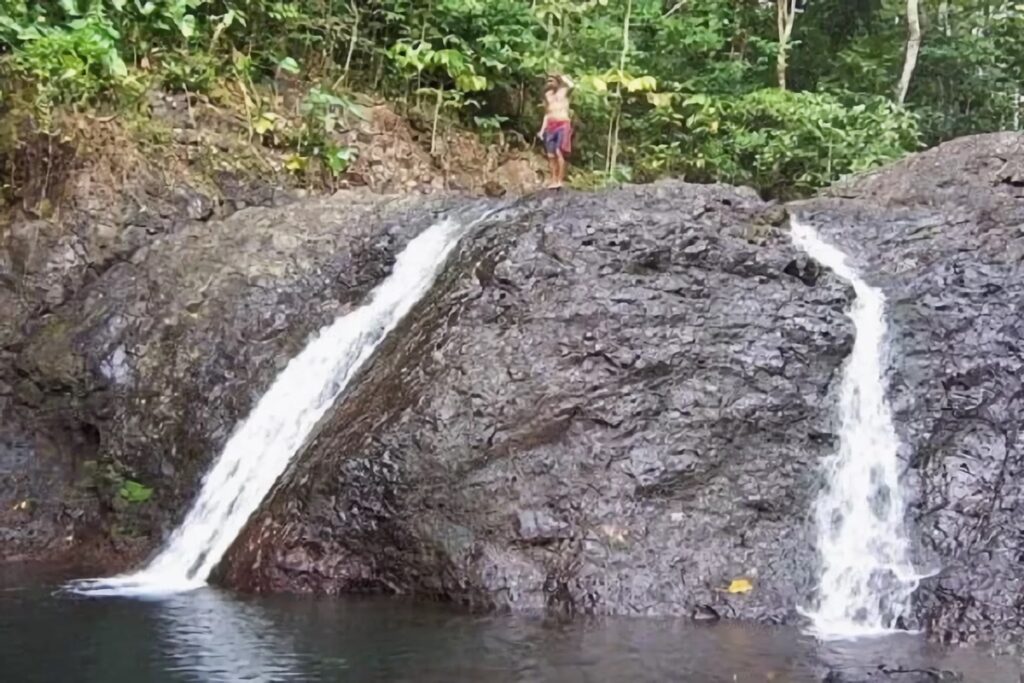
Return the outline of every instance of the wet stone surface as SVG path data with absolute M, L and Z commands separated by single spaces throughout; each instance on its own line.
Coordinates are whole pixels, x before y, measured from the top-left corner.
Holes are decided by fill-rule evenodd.
M 0 356 L 0 383 L 10 394 L 0 394 L 0 539 L 0 559 L 64 559 L 119 569 L 143 558 L 181 518 L 203 471 L 285 362 L 301 349 L 309 335 L 362 300 L 389 272 L 395 257 L 409 239 L 432 222 L 453 200 L 383 198 L 365 193 L 347 193 L 344 197 L 238 212 L 225 221 L 193 222 L 168 233 L 152 236 L 129 257 L 108 267 L 96 281 L 83 287 L 66 303 L 28 315 Z M 154 490 L 146 505 L 128 504 L 118 492 L 124 480 L 137 481 Z M 21 291 L 19 301 L 32 304 L 30 291 Z
M 217 577 L 246 590 L 336 593 L 372 591 L 430 596 L 481 608 L 573 614 L 661 615 L 799 623 L 797 608 L 812 600 L 817 569 L 811 508 L 821 485 L 821 460 L 836 449 L 835 398 L 853 332 L 844 314 L 853 292 L 789 245 L 784 211 L 741 189 L 668 182 L 591 194 L 538 195 L 511 203 L 476 227 L 427 297 L 379 349 L 239 539 Z M 29 253 L 34 227 L 21 223 L 0 250 L 0 354 L 0 558 L 98 560 L 117 570 L 146 556 L 180 519 L 202 472 L 280 368 L 317 328 L 365 300 L 408 240 L 452 207 L 479 217 L 485 205 L 455 198 L 386 199 L 352 192 L 276 208 L 244 209 L 221 221 L 193 196 L 179 209 L 197 220 L 150 232 L 137 225 L 131 246 L 111 252 L 47 234 L 46 250 Z M 936 570 L 917 592 L 915 622 L 938 640 L 953 643 L 992 641 L 1010 650 L 1024 635 L 1020 614 L 1024 464 L 1020 436 L 1024 231 L 1024 154 L 1018 134 L 963 139 L 842 185 L 816 200 L 786 207 L 818 226 L 888 298 L 891 334 L 889 377 L 918 567 Z M 127 477 L 154 489 L 151 501 L 132 505 L 118 498 L 117 484 Z M 928 680 L 935 672 L 841 671 L 868 680 Z M 123 240 L 129 235 L 94 224 L 89 238 Z M 728 593 L 731 580 L 749 580 L 751 592 Z
M 957 140 L 834 190 L 839 198 L 816 200 L 799 209 L 831 240 L 856 257 L 859 266 L 888 296 L 890 324 L 890 390 L 896 425 L 904 442 L 905 486 L 912 500 L 909 528 L 917 544 L 918 567 L 935 574 L 923 582 L 915 597 L 921 623 L 934 638 L 947 643 L 997 642 L 1007 649 L 1018 649 L 1024 632 L 1022 605 L 1024 545 L 1021 522 L 1024 511 L 1024 435 L 1019 428 L 1024 409 L 1024 345 L 1024 186 L 1015 181 L 1024 166 L 1024 135 L 1007 133 Z
M 845 288 L 828 275 L 809 285 L 786 271 L 800 257 L 782 232 L 763 227 L 765 207 L 753 194 L 728 188 L 668 184 L 526 201 L 482 225 L 439 285 L 388 344 L 361 383 L 348 394 L 261 514 L 253 521 L 227 563 L 227 582 L 250 590 L 339 592 L 381 590 L 430 595 L 480 607 L 642 615 L 698 613 L 777 622 L 789 621 L 812 588 L 815 565 L 809 511 L 818 487 L 818 463 L 833 445 L 831 411 L 838 372 L 852 342 Z M 756 588 L 744 596 L 724 591 L 735 577 L 748 577 Z

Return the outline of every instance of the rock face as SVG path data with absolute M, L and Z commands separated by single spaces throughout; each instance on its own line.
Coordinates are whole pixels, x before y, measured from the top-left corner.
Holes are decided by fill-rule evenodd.
M 140 559 L 181 515 L 201 473 L 279 369 L 316 329 L 359 301 L 389 270 L 395 254 L 447 204 L 441 200 L 387 200 L 367 194 L 347 193 L 343 200 L 326 199 L 277 209 L 241 211 L 225 221 L 188 224 L 152 239 L 67 301 L 28 319 L 5 346 L 10 362 L 0 367 L 0 478 L 0 559 L 68 556 L 116 567 Z M 142 505 L 120 492 L 126 480 L 154 489 L 152 500 Z
M 816 277 L 781 232 L 764 226 L 766 208 L 751 192 L 670 183 L 601 194 L 526 201 L 481 225 L 441 284 L 395 336 L 357 388 L 349 393 L 241 539 L 223 570 L 230 584 L 254 590 L 338 592 L 384 590 L 431 595 L 485 608 L 551 609 L 568 613 L 669 614 L 785 621 L 812 590 L 815 563 L 808 515 L 817 487 L 819 460 L 833 448 L 831 405 L 839 368 L 852 343 L 852 331 L 843 314 L 848 292 L 829 277 Z M 751 593 L 731 595 L 725 589 L 739 576 L 755 585 Z
M 835 398 L 854 332 L 844 314 L 853 293 L 790 246 L 784 212 L 744 190 L 670 182 L 593 194 L 540 195 L 504 204 L 475 227 L 430 293 L 379 349 L 241 535 L 219 570 L 219 580 L 247 590 L 318 592 L 386 591 L 432 596 L 482 608 L 795 621 L 795 608 L 812 600 L 817 568 L 810 511 L 821 482 L 820 460 L 836 449 Z M 0 322 L 0 559 L 91 555 L 121 569 L 153 549 L 181 516 L 202 472 L 276 372 L 315 329 L 362 302 L 411 237 L 453 208 L 467 221 L 483 215 L 483 205 L 459 199 L 391 199 L 346 193 L 287 207 L 243 210 L 224 220 L 182 223 L 136 246 L 46 298 L 61 263 L 27 261 L 17 245 L 32 244 L 27 225 L 0 250 L 0 308 L 17 314 Z M 1023 551 L 1020 518 L 1024 510 L 1024 438 L 1020 433 L 1024 319 L 1024 137 L 1006 134 L 956 141 L 787 208 L 818 226 L 890 300 L 890 392 L 901 437 L 917 564 L 937 572 L 918 589 L 916 622 L 944 642 L 1020 642 Z M 128 479 L 154 489 L 145 503 L 119 492 Z M 203 220 L 207 210 L 185 197 L 182 211 Z M 747 579 L 753 590 L 729 593 L 734 579 Z M 24 308 L 26 281 L 35 293 L 33 308 Z
M 888 295 L 891 336 L 890 383 L 897 427 L 905 444 L 906 488 L 914 500 L 909 527 L 919 545 L 918 566 L 938 573 L 923 582 L 916 599 L 922 625 L 936 638 L 948 642 L 997 641 L 1006 645 L 1019 643 L 1024 631 L 1022 612 L 1024 544 L 1024 437 L 1019 424 L 1024 411 L 1024 185 L 1024 135 L 1006 133 L 955 141 L 834 189 L 830 197 L 798 207 L 832 241 L 856 256 L 862 271 Z

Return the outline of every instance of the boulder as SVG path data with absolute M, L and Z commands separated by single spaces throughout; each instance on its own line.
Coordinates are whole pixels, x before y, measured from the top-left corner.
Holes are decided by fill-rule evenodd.
M 749 190 L 668 182 L 591 194 L 572 193 L 523 201 L 481 224 L 436 288 L 380 351 L 375 364 L 345 397 L 240 539 L 222 569 L 226 583 L 246 590 L 336 593 L 373 590 L 423 595 L 485 608 L 632 615 L 709 614 L 774 622 L 790 622 L 813 588 L 816 561 L 809 512 L 819 486 L 819 462 L 834 446 L 834 397 L 839 369 L 852 343 L 852 329 L 843 314 L 850 292 L 829 275 L 800 278 L 800 255 L 782 231 L 764 227 L 769 208 Z M 747 594 L 729 594 L 730 582 L 742 576 L 754 586 Z
M 276 373 L 317 328 L 362 303 L 412 237 L 446 213 L 476 224 L 431 291 L 387 340 L 338 402 L 235 544 L 218 573 L 219 580 L 244 590 L 334 593 L 372 591 L 423 595 L 484 608 L 582 614 L 674 615 L 795 623 L 814 595 L 818 563 L 811 509 L 821 485 L 821 460 L 836 450 L 836 386 L 852 343 L 851 290 L 789 244 L 785 210 L 815 224 L 889 300 L 888 378 L 910 510 L 907 526 L 923 579 L 909 623 L 948 643 L 994 642 L 1010 649 L 1024 636 L 1020 614 L 1024 461 L 1021 432 L 1024 302 L 1024 136 L 1008 133 L 959 140 L 839 185 L 817 199 L 780 208 L 743 189 L 669 182 L 590 193 L 544 193 L 499 203 L 450 197 L 387 198 L 354 191 L 274 208 L 247 208 L 223 220 L 191 193 L 178 209 L 196 220 L 96 222 L 69 236 L 42 219 L 10 225 L 0 246 L 0 471 L 0 558 L 94 557 L 119 570 L 153 550 L 181 518 L 202 473 Z M 120 501 L 117 486 L 128 478 L 154 490 L 148 502 Z M 893 670 L 863 676 L 926 676 L 936 673 Z

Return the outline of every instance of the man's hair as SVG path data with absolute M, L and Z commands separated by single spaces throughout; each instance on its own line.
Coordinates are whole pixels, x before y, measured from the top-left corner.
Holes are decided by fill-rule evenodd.
M 547 90 L 551 87 L 548 84 L 552 81 L 556 82 L 556 87 L 559 88 L 563 87 L 568 88 L 572 88 L 572 82 L 565 76 L 559 73 L 549 73 L 546 77 L 545 84 Z

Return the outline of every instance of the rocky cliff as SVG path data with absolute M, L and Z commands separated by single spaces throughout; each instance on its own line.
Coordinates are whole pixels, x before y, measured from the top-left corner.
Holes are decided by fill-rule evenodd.
M 1024 513 L 1024 437 L 1018 425 L 1024 414 L 1024 345 L 1024 135 L 1007 133 L 957 140 L 831 190 L 829 196 L 798 207 L 832 241 L 854 255 L 862 271 L 887 292 L 890 308 L 891 346 L 889 379 L 896 424 L 903 441 L 906 488 L 914 499 L 910 525 L 918 545 L 918 565 L 937 574 L 924 582 L 915 599 L 924 628 L 946 642 L 999 641 L 1007 645 L 1019 643 L 1024 627 L 1021 611 L 1024 598 L 1024 538 L 1020 516 Z
M 835 376 L 853 338 L 842 312 L 846 292 L 826 277 L 800 276 L 799 255 L 781 232 L 762 225 L 765 207 L 754 195 L 729 188 L 668 184 L 526 202 L 482 225 L 442 284 L 323 428 L 298 466 L 253 524 L 227 567 L 230 583 L 258 589 L 339 592 L 368 589 L 427 594 L 489 608 L 553 608 L 564 612 L 714 615 L 783 620 L 813 580 L 813 546 L 805 522 L 816 488 L 817 462 L 832 446 L 829 405 Z M 734 600 L 725 590 L 736 577 L 751 577 L 759 588 Z
M 358 303 L 387 272 L 398 250 L 452 201 L 442 199 L 387 199 L 367 193 L 348 193 L 343 200 L 319 200 L 273 209 L 248 209 L 221 221 L 187 223 L 154 236 L 124 259 L 114 259 L 97 279 L 52 308 L 31 299 L 44 291 L 25 278 L 6 292 L 12 300 L 30 305 L 5 309 L 13 321 L 0 370 L 0 403 L 4 416 L 0 436 L 0 556 L 11 559 L 47 557 L 117 567 L 140 560 L 175 522 L 195 490 L 198 478 L 276 373 L 315 330 Z M 123 487 L 129 481 L 153 489 L 152 499 L 143 501 Z M 81 266 L 69 258 L 66 270 Z M 68 275 L 57 268 L 54 278 Z
M 540 195 L 507 203 L 476 226 L 429 295 L 380 349 L 249 525 L 220 570 L 220 580 L 251 591 L 388 591 L 432 596 L 486 608 L 546 609 L 562 613 L 671 614 L 792 622 L 813 592 L 816 562 L 809 510 L 820 485 L 820 460 L 835 448 L 837 381 L 854 334 L 844 313 L 853 293 L 794 250 L 785 232 L 785 212 L 742 189 L 671 182 L 593 194 Z M 114 566 L 136 561 L 174 525 L 205 467 L 279 367 L 314 329 L 357 303 L 387 273 L 398 249 L 442 212 L 458 209 L 467 222 L 483 214 L 480 205 L 457 199 L 390 199 L 344 193 L 331 198 L 272 209 L 247 209 L 223 221 L 187 224 L 103 272 L 65 302 L 35 312 L 7 334 L 0 395 L 5 418 L 0 429 L 0 537 L 3 557 L 94 557 Z M 1024 155 L 1020 136 L 999 135 L 958 141 L 839 187 L 817 200 L 791 206 L 852 255 L 868 281 L 885 289 L 891 305 L 891 391 L 901 436 L 919 563 L 940 569 L 918 592 L 919 622 L 945 641 L 1010 640 L 1024 632 L 1018 618 L 1020 533 L 1015 519 L 1024 483 L 1017 430 L 1021 317 L 1019 274 L 1024 218 Z M 154 489 L 143 503 L 118 494 L 128 479 Z M 738 577 L 754 584 L 749 594 L 725 590 Z

